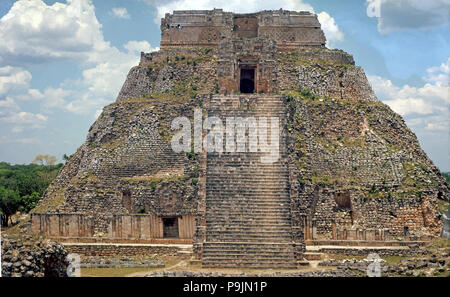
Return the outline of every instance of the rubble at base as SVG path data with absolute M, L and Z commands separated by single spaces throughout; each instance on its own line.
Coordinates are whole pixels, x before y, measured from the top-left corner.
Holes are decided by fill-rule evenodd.
M 68 254 L 63 245 L 47 239 L 39 238 L 35 238 L 30 236 L 18 237 L 8 237 L 2 233 L 2 257 L 1 261 L 2 277 L 67 277 L 67 270 L 69 263 L 66 258 Z

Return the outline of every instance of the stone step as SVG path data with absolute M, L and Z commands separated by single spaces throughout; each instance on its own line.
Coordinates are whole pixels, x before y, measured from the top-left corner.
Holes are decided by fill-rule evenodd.
M 208 116 L 218 116 L 219 118 L 224 117 L 241 117 L 245 118 L 252 117 L 259 118 L 264 117 L 268 118 L 270 124 L 270 117 L 277 117 L 281 120 L 285 120 L 287 114 L 285 110 L 281 109 L 276 105 L 269 105 L 262 107 L 257 108 L 247 107 L 240 107 L 224 106 L 213 108 L 208 108 Z
M 258 179 L 248 179 L 236 181 L 236 180 L 223 179 L 221 180 L 217 177 L 209 177 L 209 179 L 207 175 L 207 181 L 211 189 L 215 188 L 224 189 L 235 189 L 238 187 L 240 188 L 253 190 L 258 189 L 275 190 L 284 191 L 289 191 L 289 181 L 287 178 L 281 179 L 276 182 L 275 178 L 271 179 L 266 183 L 263 182 Z
M 253 262 L 240 262 L 236 263 L 230 262 L 224 262 L 220 261 L 216 262 L 209 260 L 202 262 L 202 267 L 207 268 L 237 268 L 260 269 L 296 269 L 298 265 L 287 262 L 271 262 L 267 263 L 259 261 L 257 263 Z
M 224 231 L 231 232 L 244 232 L 248 231 L 261 233 L 263 230 L 267 230 L 269 232 L 278 232 L 279 230 L 283 230 L 290 231 L 291 227 L 287 221 L 281 222 L 274 224 L 268 224 L 263 222 L 252 224 L 240 224 L 236 223 L 230 224 L 218 224 L 213 221 L 208 221 L 206 225 L 208 231 L 215 231 L 220 232 Z
M 245 222 L 251 222 L 260 221 L 265 219 L 277 219 L 282 220 L 289 219 L 290 215 L 290 209 L 285 209 L 280 212 L 256 211 L 251 212 L 247 212 L 236 210 L 238 211 L 233 211 L 229 209 L 225 209 L 222 211 L 219 209 L 215 209 L 207 208 L 207 214 L 216 218 L 210 220 L 213 222 L 228 221 L 226 220 L 230 221 L 245 220 Z
M 276 241 L 282 243 L 288 243 L 292 241 L 292 237 L 275 237 L 271 236 L 247 237 L 236 236 L 234 237 L 230 235 L 216 236 L 210 235 L 206 235 L 206 239 L 210 242 L 215 242 L 231 241 L 240 240 L 244 241 L 248 243 L 256 243 L 264 241 Z
M 256 190 L 232 189 L 228 189 L 212 188 L 208 187 L 206 192 L 207 196 L 207 201 L 213 202 L 216 201 L 230 200 L 235 201 L 258 201 L 257 198 L 262 197 L 261 201 L 267 200 L 267 202 L 276 202 L 278 201 L 287 203 L 288 192 L 284 190 L 280 190 L 278 191 L 273 189 L 271 190 Z M 271 195 L 274 196 L 279 196 L 278 198 L 274 198 L 271 200 L 267 197 Z
M 268 102 L 264 104 L 260 104 L 256 103 L 248 105 L 239 105 L 231 103 L 225 103 L 214 105 L 215 102 L 211 102 L 214 103 L 208 107 L 208 115 L 211 115 L 212 111 L 218 114 L 223 114 L 235 112 L 244 114 L 245 113 L 251 113 L 256 114 L 261 113 L 267 113 L 268 116 L 276 114 L 286 114 L 286 110 L 281 103 L 277 102 Z M 264 117 L 266 114 L 263 114 Z
M 224 225 L 228 223 L 233 224 L 249 225 L 255 222 L 256 223 L 268 224 L 269 221 L 273 221 L 276 225 L 277 222 L 289 223 L 290 215 L 280 216 L 282 215 L 274 216 L 267 215 L 263 216 L 254 216 L 250 218 L 239 215 L 227 215 L 222 217 L 218 217 L 210 221 L 211 223 L 219 225 Z M 215 215 L 215 213 L 208 212 L 207 215 Z
M 207 214 L 211 216 L 216 216 L 216 218 L 210 220 L 211 223 L 215 223 L 219 225 L 228 223 L 234 223 L 244 225 L 255 223 L 260 223 L 269 224 L 270 220 L 276 221 L 273 223 L 277 224 L 277 222 L 284 223 L 288 224 L 288 221 L 290 217 L 290 213 L 286 212 L 282 214 L 274 214 L 261 212 L 259 213 L 250 213 L 230 212 L 224 211 L 222 215 L 219 211 L 215 211 L 207 210 Z
M 215 199 L 207 199 L 207 202 L 216 203 L 218 207 L 223 207 L 235 209 L 245 209 L 249 207 L 256 209 L 264 208 L 264 209 L 273 211 L 274 209 L 278 209 L 278 207 L 282 207 L 279 209 L 283 209 L 286 207 L 290 209 L 290 202 L 287 197 L 285 201 L 280 200 L 276 198 L 270 198 L 273 200 L 264 199 L 256 200 L 260 197 L 253 197 L 247 200 L 239 199 L 231 199 L 227 200 Z M 213 209 L 215 205 L 211 205 L 209 209 Z M 267 208 L 270 207 L 270 209 Z
M 281 155 L 276 155 L 275 151 L 273 155 L 266 153 L 257 154 L 251 153 L 239 153 L 239 156 L 236 152 L 236 157 L 232 159 L 231 157 L 227 156 L 220 157 L 214 156 L 209 156 L 212 154 L 216 154 L 216 152 L 212 153 L 208 153 L 207 162 L 207 166 L 210 167 L 214 164 L 213 168 L 219 169 L 228 168 L 232 169 L 239 168 L 243 168 L 254 167 L 255 170 L 269 170 L 286 168 L 288 163 L 286 158 Z M 267 160 L 273 160 L 269 164 Z M 263 161 L 266 162 L 268 163 L 263 163 Z
M 244 196 L 252 197 L 252 200 L 256 196 L 267 194 L 265 195 L 273 195 L 277 194 L 278 195 L 287 194 L 288 190 L 285 188 L 274 188 L 276 187 L 270 188 L 271 187 L 266 188 L 262 186 L 259 188 L 245 188 L 239 185 L 230 185 L 226 188 L 218 186 L 211 186 L 211 185 L 206 188 L 207 194 L 216 195 L 221 195 L 221 194 L 237 196 L 241 196 L 246 197 Z M 285 196 L 281 198 L 286 198 Z
M 226 224 L 235 225 L 240 225 L 245 226 L 255 224 L 255 225 L 259 224 L 262 225 L 279 224 L 277 223 L 289 224 L 288 220 L 283 218 L 281 221 L 280 218 L 269 218 L 261 220 L 252 220 L 254 221 L 246 220 L 235 220 L 231 221 L 226 218 L 217 218 L 206 221 L 212 224 L 222 226 Z
M 248 202 L 240 204 L 244 206 L 238 207 L 235 206 L 231 203 L 220 203 L 222 204 L 217 203 L 217 205 L 212 205 L 211 201 L 207 199 L 207 203 L 210 204 L 207 208 L 207 210 L 216 210 L 223 209 L 228 212 L 233 211 L 241 212 L 248 209 L 249 212 L 254 212 L 256 211 L 268 213 L 288 213 L 290 209 L 290 203 L 281 204 L 271 203 L 272 204 L 266 203 L 260 203 L 256 202 L 248 203 Z
M 290 243 L 283 244 L 277 243 L 269 243 L 263 244 L 259 243 L 231 242 L 227 243 L 223 242 L 212 243 L 207 241 L 204 245 L 202 264 L 203 267 L 222 267 L 231 268 L 235 267 L 258 268 L 283 268 L 296 269 L 296 262 L 293 245 Z
M 219 211 L 223 210 L 223 212 L 228 214 L 231 213 L 236 213 L 253 215 L 258 214 L 264 214 L 281 213 L 286 214 L 290 212 L 290 204 L 286 204 L 280 205 L 274 204 L 269 210 L 267 205 L 254 203 L 243 203 L 241 207 L 237 207 L 231 204 L 223 203 L 224 204 L 212 205 L 207 206 L 207 211 Z M 211 201 L 206 201 L 209 202 Z
M 206 173 L 206 177 L 218 179 L 222 176 L 227 175 L 231 175 L 229 176 L 233 177 L 237 176 L 241 178 L 237 181 L 244 179 L 264 180 L 264 176 L 271 181 L 275 181 L 278 176 L 281 180 L 285 180 L 289 177 L 289 173 L 285 170 L 278 169 L 274 168 L 269 170 L 270 169 L 260 170 L 256 170 L 252 172 L 250 169 L 244 167 L 238 168 L 231 170 L 229 166 L 225 168 L 220 168 L 212 169 Z M 211 166 L 207 166 L 207 170 L 209 170 Z
M 288 168 L 288 155 L 286 149 L 286 112 L 284 96 L 280 95 L 214 95 L 211 99 L 208 114 L 220 117 L 278 117 L 280 121 L 279 155 L 275 163 L 265 164 L 261 163 L 261 156 L 269 156 L 267 152 L 211 153 L 206 154 L 206 241 L 203 245 L 203 257 L 202 262 L 204 267 L 288 268 L 296 268 L 296 259 L 292 242 L 292 229 L 290 219 L 290 180 Z M 248 149 L 249 136 L 244 139 L 238 139 L 238 144 L 242 144 Z
M 284 154 L 281 147 L 277 155 L 273 155 L 278 157 L 278 161 L 275 163 L 261 163 L 261 157 L 265 157 L 269 156 L 269 153 L 252 152 L 248 152 L 248 149 L 244 152 L 225 152 L 220 153 L 216 152 L 211 152 L 207 153 L 207 164 L 214 164 L 217 162 L 222 165 L 239 165 L 239 167 L 255 166 L 255 169 L 263 169 L 278 168 L 282 165 L 287 162 L 287 155 Z M 280 146 L 282 145 L 280 142 Z
M 204 253 L 203 256 L 205 260 L 215 260 L 237 258 L 241 260 L 247 260 L 260 259 L 276 261 L 277 260 L 285 260 L 287 258 L 292 256 L 293 251 L 287 251 L 283 252 L 277 251 L 266 252 L 262 250 L 256 251 L 253 253 L 244 253 L 237 251 L 229 251 L 217 250 L 212 253 L 208 252 Z M 215 254 L 220 252 L 224 253 L 220 257 Z
M 289 174 L 287 170 L 280 167 L 276 166 L 277 167 L 260 168 L 250 169 L 251 166 L 236 166 L 232 164 L 222 164 L 218 163 L 214 168 L 211 163 L 207 165 L 207 170 L 206 176 L 213 178 L 226 177 L 230 174 L 230 178 L 239 177 L 238 181 L 242 179 L 250 179 L 261 180 L 265 177 L 272 181 L 275 181 L 277 177 L 285 179 L 289 178 Z
M 281 235 L 280 232 L 285 230 L 271 231 L 266 231 L 262 233 L 261 231 L 248 231 L 244 232 L 220 231 L 222 232 L 210 230 L 207 229 L 207 238 L 221 238 L 225 241 L 229 241 L 238 240 L 247 241 L 255 239 L 271 239 L 274 241 L 281 242 L 279 241 L 287 242 L 292 241 L 292 236 L 289 235 L 289 232 L 284 233 L 285 235 Z
M 227 210 L 232 209 L 245 209 L 250 207 L 252 209 L 264 209 L 268 211 L 275 211 L 282 210 L 286 208 L 290 209 L 290 202 L 286 197 L 284 201 L 272 197 L 273 200 L 264 199 L 258 200 L 258 196 L 254 196 L 246 195 L 247 199 L 243 199 L 238 196 L 228 198 L 227 199 L 228 195 L 221 199 L 220 195 L 216 195 L 214 198 L 209 197 L 206 201 L 212 205 L 209 206 L 213 207 L 217 204 L 217 207 L 226 207 Z M 213 209 L 212 207 L 208 209 Z
M 236 210 L 231 209 L 233 208 L 224 208 L 222 212 L 219 208 L 208 207 L 207 210 L 208 213 L 217 217 L 217 219 L 221 219 L 224 217 L 236 218 L 241 217 L 246 217 L 249 221 L 258 219 L 264 216 L 267 216 L 267 218 L 284 218 L 290 215 L 290 208 L 284 208 L 279 211 L 269 211 L 261 208 L 253 207 L 253 211 L 247 211 L 247 212 L 242 209 Z
M 257 255 L 234 254 L 227 254 L 220 257 L 215 256 L 211 255 L 203 255 L 203 263 L 216 263 L 220 261 L 230 263 L 231 260 L 234 263 L 283 263 L 290 262 L 290 258 L 294 256 L 290 254 L 280 255 L 278 256 L 274 254 L 270 255 L 263 255 L 255 254 Z
M 324 254 L 322 253 L 306 252 L 303 255 L 306 260 L 311 261 L 319 261 L 323 259 L 324 258 Z
M 281 180 L 287 181 L 289 177 L 289 173 L 281 169 L 277 170 L 266 170 L 265 172 L 262 170 L 257 170 L 253 171 L 253 177 L 251 169 L 245 168 L 237 168 L 230 170 L 230 167 L 226 168 L 217 168 L 206 173 L 206 176 L 213 180 L 218 180 L 221 176 L 225 178 L 229 176 L 228 180 L 232 180 L 238 182 L 242 180 L 248 180 L 263 181 L 265 176 L 269 181 L 273 182 L 277 180 L 277 176 Z M 207 166 L 207 170 L 209 170 L 210 166 Z M 239 179 L 235 179 L 237 176 Z

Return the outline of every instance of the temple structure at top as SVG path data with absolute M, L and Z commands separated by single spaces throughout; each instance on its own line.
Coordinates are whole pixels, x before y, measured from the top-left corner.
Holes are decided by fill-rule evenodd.
M 216 9 L 212 10 L 202 10 L 174 11 L 173 14 L 166 14 L 161 21 L 161 48 L 166 49 L 184 47 L 217 47 L 221 40 L 230 38 L 234 39 L 263 38 L 271 39 L 276 41 L 278 50 L 286 51 L 298 49 L 300 47 L 325 47 L 326 39 L 316 14 L 301 11 L 301 12 L 282 10 L 268 11 L 246 14 L 237 14 L 230 12 L 225 12 L 221 9 Z

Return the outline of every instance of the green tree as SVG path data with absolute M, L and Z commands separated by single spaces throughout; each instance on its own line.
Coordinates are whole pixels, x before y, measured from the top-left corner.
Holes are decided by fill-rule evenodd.
M 21 212 L 27 213 L 37 206 L 37 205 L 41 198 L 41 196 L 38 192 L 33 192 L 31 195 L 27 195 L 19 197 L 18 203 L 19 201 L 19 206 L 18 210 Z
M 0 186 L 0 206 L 1 222 L 3 227 L 7 227 L 8 226 L 8 222 L 11 216 L 15 214 L 18 211 L 20 203 L 20 197 L 18 191 L 16 191 L 9 189 L 5 189 L 4 187 Z
M 0 162 L 0 186 L 2 189 L 1 193 L 4 198 L 2 203 L 1 212 L 3 214 L 11 216 L 10 212 L 19 210 L 26 213 L 35 207 L 50 183 L 54 180 L 62 166 L 62 164 L 54 165 L 39 165 L 35 164 L 23 165 L 11 165 L 5 162 Z M 17 200 L 18 206 L 10 207 L 12 203 L 10 198 L 13 192 L 18 194 Z M 3 217 L 1 218 L 7 222 L 9 217 Z

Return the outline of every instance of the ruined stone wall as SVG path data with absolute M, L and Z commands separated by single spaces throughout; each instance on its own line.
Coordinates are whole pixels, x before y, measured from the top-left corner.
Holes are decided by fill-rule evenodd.
M 81 214 L 31 214 L 31 232 L 35 234 L 45 235 L 51 237 L 92 237 L 94 233 L 93 219 Z
M 422 198 L 413 196 L 400 199 L 391 198 L 371 199 L 366 198 L 363 193 L 356 191 L 351 195 L 351 207 L 347 209 L 342 209 L 337 205 L 334 191 L 324 189 L 321 193 L 319 200 L 312 211 L 311 221 L 313 219 L 316 230 L 316 239 L 361 240 L 384 240 L 384 239 L 368 237 L 363 232 L 371 229 L 386 230 L 385 233 L 393 236 L 421 236 L 429 234 L 438 234 L 442 227 L 435 209 L 437 205 L 436 193 L 430 193 L 422 194 Z M 358 228 L 362 233 L 355 232 Z M 405 227 L 409 231 L 405 234 Z
M 259 18 L 260 22 L 259 23 L 258 36 L 273 39 L 277 41 L 278 47 L 281 51 L 297 50 L 301 47 L 324 47 L 326 40 L 316 15 L 305 12 L 296 13 L 298 12 L 278 10 L 280 11 L 265 11 L 260 14 Z
M 333 240 L 352 240 L 375 241 L 384 241 L 388 239 L 389 232 L 385 229 L 376 230 L 370 229 L 353 229 L 355 230 L 341 229 L 337 228 L 333 234 Z
M 85 142 L 69 160 L 44 195 L 34 213 L 83 214 L 92 219 L 94 236 L 108 236 L 110 219 L 115 215 L 154 214 L 158 216 L 198 216 L 199 210 L 204 208 L 199 197 L 204 194 L 206 169 L 205 158 L 202 154 L 187 153 L 175 154 L 170 147 L 172 118 L 186 116 L 192 119 L 194 108 L 207 108 L 213 94 L 237 90 L 239 81 L 238 70 L 241 62 L 255 62 L 257 89 L 272 94 L 284 94 L 288 111 L 287 132 L 292 224 L 299 227 L 308 215 L 318 221 L 317 232 L 329 236 L 333 221 L 343 228 L 357 223 L 362 228 L 389 228 L 395 233 L 401 233 L 404 226 L 409 226 L 410 232 L 437 233 L 436 196 L 448 201 L 449 189 L 439 171 L 421 149 L 416 137 L 407 127 L 402 118 L 376 99 L 363 71 L 354 65 L 353 57 L 341 51 L 324 49 L 303 49 L 291 52 L 278 51 L 274 41 L 262 38 L 248 39 L 227 39 L 217 48 L 168 49 L 141 55 L 140 65 L 132 68 L 116 102 L 106 107 L 91 128 Z M 333 191 L 352 189 L 352 217 L 347 210 L 337 210 Z
M 152 214 L 148 215 L 114 215 L 111 221 L 111 223 L 108 229 L 108 238 L 114 239 L 118 238 L 131 239 L 144 239 L 162 238 L 164 237 L 163 224 L 162 219 Z M 184 239 L 192 239 L 195 229 L 195 216 L 181 216 L 177 218 L 178 222 L 178 227 L 179 233 L 177 238 Z
M 310 90 L 314 95 L 339 99 L 349 99 L 357 101 L 361 100 L 374 102 L 378 101 L 375 96 L 363 70 L 361 68 L 354 65 L 353 57 L 350 55 L 338 50 L 323 50 L 306 49 L 289 53 L 278 53 L 276 58 L 277 70 L 277 86 L 279 91 L 298 90 L 299 88 Z
M 58 238 L 72 238 L 76 240 L 86 238 L 90 238 L 94 237 L 94 217 L 83 214 L 58 214 L 41 213 L 37 214 L 32 214 L 31 221 L 31 233 L 41 235 Z M 110 215 L 106 221 L 107 227 L 107 231 L 106 238 L 113 240 L 118 239 L 143 241 L 160 238 L 164 238 L 162 218 L 154 214 L 146 215 L 141 214 L 137 215 L 120 214 L 118 215 Z M 196 228 L 194 216 L 178 216 L 178 229 L 179 235 L 175 238 L 184 239 L 192 239 Z
M 206 94 L 216 93 L 218 89 L 217 74 L 217 49 L 208 48 L 196 49 L 183 49 L 163 50 L 146 54 L 142 53 L 139 65 L 134 67 L 130 70 L 126 80 L 117 98 L 119 100 L 141 97 L 149 94 L 153 92 L 171 94 L 181 94 L 190 90 L 189 96 L 195 93 Z
M 165 18 L 161 18 L 161 48 L 182 48 L 202 46 L 211 47 L 216 47 L 222 38 L 231 37 L 231 33 L 233 28 L 232 13 L 224 12 L 220 9 L 216 9 L 211 11 L 204 10 L 200 11 L 174 11 L 173 14 L 166 14 Z
M 315 221 L 318 235 L 327 238 L 332 238 L 332 225 L 347 229 L 389 229 L 390 234 L 403 235 L 404 227 L 408 227 L 409 233 L 418 236 L 430 234 L 437 235 L 441 227 L 437 210 L 437 198 L 449 196 L 448 187 L 429 158 L 421 150 L 416 137 L 406 126 L 402 118 L 380 102 L 371 102 L 347 100 L 340 101 L 307 93 L 290 92 L 287 99 L 290 118 L 290 144 L 291 198 L 300 218 Z M 340 192 L 350 192 L 350 207 L 340 207 L 336 196 Z
M 173 152 L 170 146 L 170 139 L 174 132 L 170 128 L 171 120 L 176 117 L 193 115 L 193 109 L 197 106 L 201 106 L 202 99 L 185 98 L 177 102 L 168 98 L 172 98 L 169 94 L 167 99 L 153 98 L 118 102 L 107 107 L 91 129 L 86 142 L 69 161 L 61 172 L 59 179 L 69 179 L 63 183 L 54 182 L 45 194 L 41 203 L 33 212 L 38 213 L 82 213 L 94 219 L 94 234 L 107 235 L 108 220 L 112 214 L 154 213 L 159 216 L 166 215 L 176 216 L 181 215 L 195 215 L 197 211 L 197 198 L 199 169 L 196 155 L 178 154 Z M 73 166 L 73 173 L 66 171 Z
M 9 236 L 2 232 L 1 239 L 1 265 L 2 277 L 67 277 L 68 273 L 69 261 L 67 257 L 69 253 L 61 244 L 46 239 L 20 235 L 13 235 Z
M 118 255 L 131 257 L 135 256 L 150 255 L 156 254 L 161 255 L 168 255 L 172 256 L 176 255 L 180 248 L 176 246 L 149 245 L 145 245 L 109 244 L 104 244 L 100 245 L 92 244 L 93 245 L 85 244 L 81 245 L 73 244 L 65 244 L 65 248 L 71 253 L 74 253 L 85 256 L 94 256 L 92 257 L 104 256 L 109 257 Z
M 279 44 L 279 48 L 283 50 L 295 50 L 301 47 L 324 47 L 326 40 L 316 15 L 308 12 L 300 12 L 280 10 L 274 11 L 264 11 L 252 14 L 235 14 L 218 9 L 209 11 L 205 10 L 201 11 L 174 11 L 173 14 L 167 14 L 161 21 L 161 49 L 176 48 L 182 48 L 202 46 L 209 47 L 217 47 L 220 41 L 227 38 L 250 38 L 261 37 L 274 40 Z

